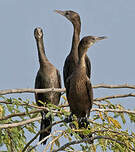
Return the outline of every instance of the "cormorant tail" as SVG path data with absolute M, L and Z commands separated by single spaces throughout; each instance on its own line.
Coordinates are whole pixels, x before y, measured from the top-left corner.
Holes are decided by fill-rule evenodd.
M 51 114 L 49 117 L 45 117 L 45 113 L 43 114 L 42 112 L 42 117 L 41 124 L 40 131 L 43 130 L 47 129 L 46 128 L 52 124 L 52 119 Z M 40 134 L 39 141 L 40 141 L 49 135 L 50 135 L 51 131 L 51 127 L 52 128 L 51 126 L 48 130 Z M 47 141 L 47 139 L 42 143 L 45 145 Z

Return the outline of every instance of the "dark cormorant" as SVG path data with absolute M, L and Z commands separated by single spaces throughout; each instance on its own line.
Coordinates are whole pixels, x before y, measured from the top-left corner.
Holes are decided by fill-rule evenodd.
M 44 88 L 61 88 L 61 80 L 59 71 L 50 63 L 45 54 L 43 40 L 43 33 L 41 28 L 36 28 L 34 31 L 34 35 L 36 40 L 38 51 L 38 55 L 39 59 L 40 67 L 37 74 L 35 82 L 35 88 L 41 89 Z M 35 94 L 36 102 L 38 106 L 43 106 L 41 102 L 38 102 L 38 100 L 40 100 L 44 103 L 48 103 L 48 102 L 53 104 L 58 105 L 60 99 L 61 93 L 52 92 L 49 92 L 45 93 L 41 93 Z M 52 122 L 52 119 L 50 115 L 47 119 L 46 116 L 47 112 L 43 111 L 42 113 L 41 111 L 42 118 L 41 122 L 41 126 L 40 130 L 42 130 L 49 126 Z M 51 130 L 51 127 L 49 130 L 40 134 L 39 142 L 41 140 L 50 134 Z M 42 143 L 45 144 L 46 144 L 47 139 Z
M 87 121 L 86 116 L 89 117 L 93 102 L 93 91 L 91 83 L 89 78 L 86 73 L 85 55 L 86 55 L 88 48 L 93 45 L 93 44 L 99 40 L 105 39 L 107 37 L 101 37 L 87 36 L 82 39 L 79 44 L 78 49 L 80 51 L 78 64 L 75 68 L 73 72 L 69 78 L 67 79 L 66 84 L 67 88 L 66 89 L 66 93 L 70 108 L 71 113 L 76 115 L 78 119 L 79 120 L 83 118 Z M 83 127 L 82 125 L 81 127 Z
M 56 10 L 54 11 L 64 16 L 73 24 L 74 30 L 72 42 L 72 47 L 70 52 L 65 61 L 63 70 L 64 84 L 66 88 L 66 79 L 71 75 L 74 70 L 74 68 L 78 62 L 78 53 L 80 54 L 80 52 L 78 52 L 78 43 L 79 45 L 80 39 L 81 23 L 80 17 L 79 14 L 73 11 L 66 11 Z M 85 60 L 86 64 L 86 68 L 87 75 L 90 79 L 91 71 L 91 64 L 89 59 L 87 55 L 86 54 Z

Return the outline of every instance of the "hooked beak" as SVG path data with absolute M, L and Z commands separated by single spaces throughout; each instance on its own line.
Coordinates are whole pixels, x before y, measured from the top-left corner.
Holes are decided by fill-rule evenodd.
M 108 38 L 105 36 L 101 36 L 103 37 L 95 37 L 95 40 L 97 41 L 101 40 L 106 39 Z
M 65 11 L 57 10 L 53 11 L 61 15 L 65 16 Z
M 43 37 L 43 33 L 42 28 L 38 27 L 34 29 L 34 35 L 36 39 L 41 39 Z

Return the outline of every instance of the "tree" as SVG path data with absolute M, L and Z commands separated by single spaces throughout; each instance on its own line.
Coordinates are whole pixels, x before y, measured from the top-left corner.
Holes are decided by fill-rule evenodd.
M 135 111 L 126 109 L 120 104 L 115 104 L 110 100 L 113 99 L 119 98 L 123 99 L 127 97 L 135 97 L 135 94 L 131 93 L 125 94 L 121 94 L 96 98 L 94 100 L 94 105 L 91 111 L 92 116 L 89 120 L 90 124 L 88 129 L 78 129 L 78 124 L 75 117 L 73 122 L 77 129 L 72 128 L 65 122 L 65 118 L 66 118 L 70 115 L 70 111 L 67 109 L 68 105 L 66 97 L 62 94 L 63 102 L 58 106 L 49 104 L 43 107 L 39 107 L 33 102 L 28 100 L 24 100 L 20 98 L 8 98 L 4 95 L 14 93 L 22 93 L 26 92 L 33 93 L 46 92 L 50 91 L 65 92 L 65 89 L 48 89 L 19 89 L 1 90 L 0 93 L 1 97 L 0 106 L 0 145 L 1 149 L 4 145 L 8 151 L 19 152 L 32 151 L 36 151 L 36 147 L 44 141 L 39 142 L 33 146 L 32 143 L 38 136 L 40 134 L 40 130 L 38 133 L 36 124 L 41 120 L 40 112 L 43 110 L 49 110 L 47 116 L 52 115 L 53 119 L 56 117 L 59 119 L 53 121 L 52 126 L 60 125 L 59 129 L 51 133 L 47 138 L 51 137 L 51 141 L 46 145 L 44 151 L 48 150 L 53 152 L 62 151 L 75 151 L 77 147 L 72 145 L 78 145 L 80 146 L 79 150 L 96 152 L 96 150 L 99 146 L 102 151 L 112 150 L 116 152 L 119 151 L 135 151 L 135 135 L 134 131 L 128 128 L 124 130 L 123 125 L 128 123 L 127 116 L 131 123 L 135 123 Z M 135 89 L 135 85 L 111 85 L 100 84 L 92 87 L 95 88 L 105 88 L 109 89 L 124 88 Z M 34 138 L 33 138 L 28 141 L 25 132 L 30 132 L 28 133 L 34 134 Z M 59 140 L 63 137 L 66 143 L 62 144 Z M 83 140 L 79 135 L 81 132 L 85 137 Z M 89 134 L 93 135 L 89 139 Z M 48 127 L 46 130 L 50 128 Z

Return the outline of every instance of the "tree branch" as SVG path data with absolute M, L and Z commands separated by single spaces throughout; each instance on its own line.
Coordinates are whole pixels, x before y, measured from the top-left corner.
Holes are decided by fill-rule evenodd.
M 113 89 L 124 88 L 135 89 L 135 85 L 124 84 L 120 85 L 115 85 L 101 84 L 96 84 L 98 85 L 93 85 L 93 88 L 108 88 Z
M 23 121 L 16 123 L 10 124 L 6 124 L 0 125 L 0 129 L 4 129 L 9 128 L 16 127 L 24 125 L 31 123 L 35 121 L 41 120 L 41 117 L 38 117 L 34 118 Z
M 101 101 L 109 99 L 120 98 L 131 97 L 135 97 L 135 94 L 131 93 L 127 94 L 122 94 L 109 96 L 96 98 L 95 97 L 94 101 Z
M 127 93 L 129 94 L 121 94 L 109 96 L 101 97 L 93 99 L 94 102 L 98 101 L 103 101 L 109 99 L 121 98 L 130 97 L 135 97 L 135 94 L 131 93 Z M 43 109 L 47 109 L 45 107 L 41 107 L 34 105 L 27 104 L 29 105 L 25 104 L 19 104 L 21 105 L 25 105 L 30 106 L 36 108 Z M 9 103 L 4 101 L 0 101 L 0 103 L 11 104 L 11 102 L 9 102 Z M 69 105 L 67 104 L 63 105 L 60 105 L 60 107 L 66 107 Z M 44 88 L 43 90 L 45 90 Z M 39 90 L 40 90 L 40 89 L 39 88 Z M 59 90 L 60 90 L 60 89 L 59 88 Z M 42 93 L 43 93 L 43 92 L 42 91 Z M 94 103 L 94 104 L 95 104 L 96 103 Z
M 63 120 L 59 121 L 57 121 L 53 123 L 43 130 L 41 130 L 28 142 L 22 151 L 23 152 L 25 152 L 29 145 L 42 133 L 46 131 L 48 131 L 48 129 L 49 129 L 54 126 L 54 125 L 59 124 L 65 121 Z M 43 141 L 42 140 L 42 142 L 43 142 Z
M 53 147 L 52 146 L 55 142 L 57 140 L 61 137 L 62 137 L 65 131 L 54 131 L 54 133 L 53 132 L 52 137 L 55 136 L 53 135 L 57 133 L 58 132 L 59 133 L 60 132 L 62 133 L 58 135 L 53 139 L 51 140 L 53 141 L 50 141 L 43 151 L 44 152 L 46 152 L 49 148 L 49 146 Z M 56 132 L 56 133 L 55 133 L 55 132 Z
M 1 101 L 0 102 L 0 103 L 7 104 L 12 104 L 12 102 L 4 101 L 5 100 Z
M 4 117 L 2 117 L 1 116 L 0 121 L 8 119 L 13 117 L 20 116 L 24 116 L 28 114 L 31 114 L 40 112 L 44 110 L 48 110 L 47 109 L 46 107 L 40 107 L 36 106 L 36 108 L 40 108 L 38 110 L 34 110 L 29 112 L 15 113 L 8 115 Z M 102 112 L 113 112 L 122 113 L 135 114 L 135 111 L 128 110 L 122 109 L 124 110 L 114 109 L 103 109 L 97 108 L 93 108 L 92 107 L 91 112 L 95 111 Z M 53 114 L 54 112 L 56 114 L 61 112 L 57 111 L 59 112 L 55 111 L 52 110 Z
M 100 132 L 110 132 L 123 136 L 127 136 L 131 138 L 135 138 L 135 136 L 131 134 L 131 135 L 126 134 L 128 133 L 120 132 L 108 129 L 104 129 L 106 130 L 96 130 L 90 133 L 93 134 Z
M 127 147 L 128 146 L 124 143 L 112 138 L 104 136 L 97 136 L 95 137 L 87 138 L 77 141 L 73 141 L 66 144 L 62 146 L 58 149 L 53 151 L 54 152 L 62 151 L 63 150 L 72 145 L 79 144 L 85 142 L 89 142 L 93 141 L 97 139 L 104 139 L 113 141 L 118 143 L 119 144 L 123 145 L 123 146 Z M 130 150 L 135 151 L 135 149 L 129 147 Z
M 126 110 L 122 109 L 124 110 L 114 109 L 101 109 L 97 108 L 93 108 L 92 107 L 91 112 L 93 111 L 106 112 L 113 112 L 122 113 L 135 114 L 135 111 Z
M 56 88 L 40 89 L 34 89 L 28 88 L 24 88 L 22 89 L 14 89 L 0 90 L 0 95 L 10 94 L 17 93 L 39 93 L 54 92 L 65 92 L 65 88 L 62 89 Z
M 66 90 L 65 88 L 59 89 L 60 88 L 55 88 L 41 89 L 24 88 L 22 89 L 14 89 L 0 90 L 0 95 L 10 94 L 17 93 L 39 93 L 54 92 L 65 92 Z M 123 88 L 135 89 L 135 85 L 130 85 L 126 84 L 120 85 L 114 85 L 100 84 L 96 84 L 98 85 L 93 85 L 93 88 L 108 88 L 112 89 Z
M 44 110 L 40 109 L 37 109 L 39 110 L 34 110 L 29 112 L 15 113 L 8 115 L 4 117 L 0 117 L 0 122 L 2 120 L 6 120 L 13 117 L 20 116 L 24 116 L 28 114 L 38 113 Z

